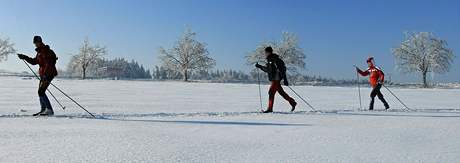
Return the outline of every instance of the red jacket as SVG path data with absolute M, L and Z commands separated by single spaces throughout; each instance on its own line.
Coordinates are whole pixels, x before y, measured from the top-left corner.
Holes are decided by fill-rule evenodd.
M 379 68 L 375 66 L 371 66 L 365 71 L 361 71 L 359 68 L 358 71 L 362 76 L 366 76 L 370 75 L 369 80 L 370 83 L 372 87 L 376 87 L 379 82 L 383 82 L 384 80 L 384 75 L 383 71 Z
M 52 49 L 51 51 L 50 46 L 46 45 L 42 47 L 40 47 L 35 49 L 37 53 L 35 58 L 26 58 L 26 61 L 31 64 L 34 65 L 38 64 L 39 66 L 39 72 L 40 76 L 54 77 L 58 75 L 57 70 L 55 66 L 57 59 L 56 55 Z

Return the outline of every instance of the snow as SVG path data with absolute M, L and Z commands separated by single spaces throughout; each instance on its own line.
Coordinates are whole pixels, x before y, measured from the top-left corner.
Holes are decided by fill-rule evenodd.
M 9 77 L 0 77 L 0 162 L 194 162 L 366 162 L 460 162 L 460 101 L 460 89 L 413 89 L 391 88 L 410 108 L 419 110 L 414 112 L 404 112 L 401 105 L 386 90 L 382 91 L 394 110 L 386 112 L 357 111 L 358 104 L 357 89 L 350 87 L 328 87 L 294 86 L 295 90 L 306 97 L 312 105 L 324 112 L 320 113 L 312 112 L 296 97 L 299 103 L 299 112 L 289 113 L 289 105 L 278 95 L 274 114 L 259 114 L 258 87 L 252 84 L 224 84 L 140 81 L 72 80 L 57 79 L 55 83 L 99 118 L 94 120 L 55 90 L 51 89 L 67 108 L 63 110 L 51 99 L 56 111 L 56 117 L 36 117 L 27 116 L 39 110 L 36 94 L 37 81 L 29 78 Z M 362 89 L 363 106 L 367 106 L 369 89 Z M 376 109 L 383 109 L 382 104 L 376 100 Z M 288 93 L 294 97 L 294 94 L 285 88 Z M 267 96 L 264 92 L 264 107 Z M 264 84 L 263 89 L 267 90 L 268 86 Z

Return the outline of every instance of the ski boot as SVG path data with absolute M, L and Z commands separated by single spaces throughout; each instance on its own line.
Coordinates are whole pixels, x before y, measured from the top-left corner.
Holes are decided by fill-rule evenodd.
M 51 109 L 47 109 L 38 115 L 43 116 L 53 116 L 54 115 L 54 111 Z
M 389 110 L 390 108 L 390 106 L 386 103 L 383 105 L 385 106 L 385 110 Z
M 265 110 L 262 110 L 262 113 L 272 113 L 274 111 L 271 109 L 266 109 L 268 110 L 263 111 Z
M 40 112 L 33 114 L 33 116 L 37 116 L 43 113 L 46 109 L 45 108 L 41 108 Z
M 292 112 L 294 112 L 296 108 L 297 104 L 298 103 L 294 101 L 291 105 L 292 106 L 291 111 Z

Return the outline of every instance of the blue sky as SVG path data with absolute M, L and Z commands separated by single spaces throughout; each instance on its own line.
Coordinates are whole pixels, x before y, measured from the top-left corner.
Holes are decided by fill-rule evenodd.
M 365 66 L 365 59 L 370 55 L 375 56 L 379 65 L 395 80 L 404 82 L 419 81 L 419 77 L 414 75 L 401 75 L 394 67 L 394 62 L 390 49 L 402 42 L 404 31 L 424 31 L 433 32 L 438 36 L 446 40 L 457 55 L 450 73 L 434 76 L 437 81 L 460 81 L 460 1 L 456 0 L 413 0 L 402 1 L 398 0 L 373 1 L 365 0 L 327 0 L 319 1 L 297 0 L 96 0 L 39 0 L 1 0 L 0 11 L 0 38 L 9 37 L 15 44 L 19 52 L 33 55 L 32 36 L 42 35 L 46 43 L 50 44 L 60 57 L 58 68 L 64 68 L 72 54 L 76 54 L 82 41 L 87 37 L 94 43 L 106 46 L 109 50 L 108 58 L 123 57 L 136 60 L 150 68 L 158 62 L 157 49 L 161 46 L 169 48 L 187 27 L 191 27 L 198 35 L 199 40 L 207 43 L 210 53 L 217 61 L 217 68 L 249 71 L 252 67 L 245 64 L 244 56 L 253 50 L 260 42 L 279 39 L 282 31 L 295 32 L 299 37 L 301 46 L 307 55 L 307 74 L 349 79 L 354 78 L 353 64 Z M 10 57 L 8 61 L 0 63 L 0 69 L 19 71 L 28 71 L 15 57 Z

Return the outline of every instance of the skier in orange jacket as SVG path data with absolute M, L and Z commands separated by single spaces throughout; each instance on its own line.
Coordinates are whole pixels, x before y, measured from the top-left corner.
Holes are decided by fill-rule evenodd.
M 383 95 L 380 90 L 384 82 L 384 75 L 383 71 L 379 68 L 375 66 L 374 59 L 373 57 L 369 57 L 367 60 L 368 68 L 367 70 L 363 71 L 356 67 L 357 72 L 361 75 L 364 76 L 368 76 L 369 74 L 369 82 L 373 89 L 372 90 L 370 95 L 371 99 L 369 107 L 369 110 L 373 110 L 374 106 L 374 100 L 376 96 L 381 100 L 385 107 L 385 109 L 389 109 L 390 108 Z

